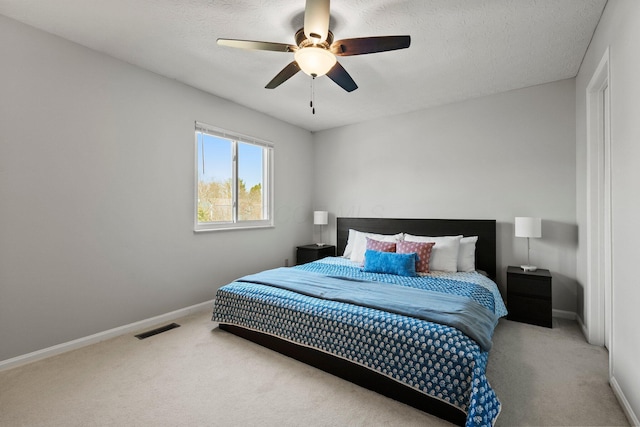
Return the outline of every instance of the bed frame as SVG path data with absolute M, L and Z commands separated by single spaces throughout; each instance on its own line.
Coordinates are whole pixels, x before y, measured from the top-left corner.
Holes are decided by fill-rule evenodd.
M 219 328 L 244 338 L 359 385 L 458 425 L 464 425 L 466 421 L 466 414 L 457 408 L 444 402 L 429 396 L 372 370 L 333 355 L 308 347 L 303 346 L 269 335 L 228 324 L 220 324 Z M 489 277 L 495 280 L 496 274 L 496 220 L 426 219 L 347 218 L 337 218 L 337 254 L 342 254 L 346 245 L 349 229 L 380 234 L 394 234 L 404 232 L 416 235 L 435 236 L 454 235 L 479 236 L 476 246 L 476 269 L 485 271 Z

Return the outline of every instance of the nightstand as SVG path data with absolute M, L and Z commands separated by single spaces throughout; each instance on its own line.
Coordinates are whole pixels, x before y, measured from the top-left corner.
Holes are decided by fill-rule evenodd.
M 552 328 L 552 277 L 548 269 L 538 269 L 535 271 L 524 271 L 519 267 L 509 266 L 507 270 L 507 289 L 508 319 Z
M 336 247 L 333 245 L 327 245 L 319 246 L 315 244 L 297 246 L 296 264 L 303 264 L 331 256 L 335 256 Z

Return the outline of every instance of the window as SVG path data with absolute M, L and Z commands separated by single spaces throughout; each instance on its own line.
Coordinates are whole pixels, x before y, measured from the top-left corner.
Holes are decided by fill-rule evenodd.
M 195 128 L 196 152 L 196 186 L 195 231 L 202 231 L 242 228 L 273 227 L 273 145 L 268 142 L 216 128 L 197 122 Z

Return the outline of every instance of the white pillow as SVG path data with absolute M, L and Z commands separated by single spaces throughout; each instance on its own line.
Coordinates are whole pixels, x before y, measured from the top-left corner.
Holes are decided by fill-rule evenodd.
M 343 257 L 346 258 L 350 258 L 353 248 L 356 237 L 356 233 L 360 233 L 358 231 L 351 229 L 349 229 L 349 231 L 347 243 L 344 250 Z
M 475 255 L 476 243 L 478 239 L 478 236 L 471 236 L 467 237 L 463 237 L 460 241 L 460 246 L 459 250 L 458 259 L 457 270 L 460 272 L 470 272 L 475 271 Z
M 406 241 L 423 242 L 434 242 L 435 244 L 432 249 L 429 265 L 430 272 L 431 271 L 457 272 L 458 256 L 462 235 L 456 236 L 441 236 L 437 237 L 423 236 L 416 236 L 408 234 L 405 234 L 404 238 Z
M 366 238 L 368 238 L 380 241 L 391 242 L 400 242 L 403 238 L 403 233 L 399 233 L 395 235 L 383 235 L 372 233 L 368 233 L 350 229 L 348 240 L 343 256 L 348 258 L 352 261 L 361 264 L 364 262 L 364 256 L 366 249 Z

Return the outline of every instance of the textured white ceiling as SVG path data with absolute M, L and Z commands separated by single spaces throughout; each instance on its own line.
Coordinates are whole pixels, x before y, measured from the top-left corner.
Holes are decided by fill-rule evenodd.
M 336 39 L 388 35 L 410 35 L 413 40 L 409 49 L 366 55 L 338 58 L 359 86 L 355 92 L 347 93 L 325 76 L 316 79 L 315 90 L 316 115 L 312 115 L 309 106 L 311 79 L 301 72 L 274 90 L 263 89 L 265 85 L 294 58 L 291 53 L 240 50 L 218 46 L 215 40 L 219 37 L 278 42 L 295 44 L 293 33 L 303 25 L 304 0 L 0 0 L 0 13 L 7 16 L 120 59 L 313 131 L 321 130 L 567 78 L 575 76 L 607 0 L 335 0 L 331 2 L 331 27 Z

